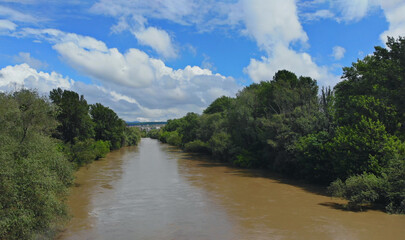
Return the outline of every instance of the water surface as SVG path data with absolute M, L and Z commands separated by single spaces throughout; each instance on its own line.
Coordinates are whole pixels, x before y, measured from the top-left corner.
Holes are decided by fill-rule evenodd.
M 210 161 L 208 158 L 185 153 L 176 148 L 151 139 L 143 139 L 138 147 L 128 147 L 111 153 L 105 158 L 80 169 L 76 174 L 76 185 L 72 189 L 68 202 L 73 217 L 58 239 L 177 239 L 335 239 L 405 239 L 405 215 L 389 215 L 379 211 L 353 212 L 340 209 L 342 202 L 324 195 L 322 189 L 308 185 L 303 185 L 270 175 L 262 171 L 243 170 Z

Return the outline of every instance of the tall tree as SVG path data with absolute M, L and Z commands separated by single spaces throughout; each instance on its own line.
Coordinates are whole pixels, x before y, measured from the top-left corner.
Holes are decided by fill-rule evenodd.
M 397 39 L 389 38 L 386 44 L 388 48 L 376 47 L 372 55 L 366 56 L 363 60 L 359 60 L 350 67 L 344 68 L 343 81 L 335 86 L 337 120 L 340 125 L 350 124 L 362 120 L 359 115 L 363 115 L 374 120 L 379 120 L 385 125 L 386 129 L 390 134 L 395 134 L 405 141 L 405 42 L 405 38 L 401 37 Z
M 65 90 L 59 88 L 51 91 L 50 94 L 50 98 L 59 108 L 57 118 L 60 123 L 57 129 L 59 133 L 57 137 L 67 142 L 74 143 L 75 139 L 83 140 L 94 136 L 93 124 L 90 117 L 89 112 L 89 107 L 86 100 L 84 99 L 83 95 L 79 96 L 76 92 Z
M 110 141 L 112 149 L 116 149 L 120 148 L 123 143 L 124 138 L 125 122 L 122 121 L 114 111 L 107 107 L 106 107 L 99 103 L 94 104 L 90 106 L 90 112 L 94 125 L 95 135 L 95 139 L 98 140 Z

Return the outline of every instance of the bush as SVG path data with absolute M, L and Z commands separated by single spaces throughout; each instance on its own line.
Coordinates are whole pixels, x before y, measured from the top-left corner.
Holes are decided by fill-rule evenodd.
M 214 157 L 221 159 L 226 160 L 230 157 L 229 149 L 230 149 L 232 143 L 230 134 L 220 131 L 222 132 L 214 133 L 213 135 L 210 139 L 208 143 L 211 151 Z
M 257 165 L 257 157 L 253 154 L 245 149 L 241 151 L 242 152 L 235 157 L 237 158 L 233 160 L 233 164 L 239 167 L 247 168 L 256 167 Z
M 364 173 L 364 174 L 349 177 L 344 183 L 339 179 L 331 183 L 328 189 L 332 194 L 333 196 L 347 199 L 349 208 L 360 208 L 365 204 L 370 204 L 375 202 L 380 199 L 382 194 L 384 190 L 388 184 L 386 178 L 377 177 L 373 174 Z
M 126 127 L 124 131 L 124 136 L 125 142 L 124 146 L 130 146 L 137 145 L 139 142 L 141 138 L 141 131 L 136 127 Z
M 92 162 L 96 159 L 97 156 L 95 151 L 94 150 L 94 146 L 95 142 L 94 139 L 88 139 L 81 141 L 75 140 L 75 144 L 71 145 L 67 148 L 69 152 L 67 153 L 70 157 L 70 161 L 74 163 L 79 167 Z
M 181 146 L 182 142 L 182 136 L 176 131 L 172 131 L 174 132 L 167 132 L 167 134 L 165 134 L 165 136 L 167 143 L 173 145 L 177 146 Z
M 200 140 L 195 140 L 185 144 L 185 151 L 189 152 L 204 153 L 209 153 L 210 151 L 208 144 Z
M 95 160 L 99 159 L 100 158 L 104 158 L 109 151 L 110 153 L 110 143 L 108 141 L 104 141 L 100 140 L 98 141 L 96 141 L 93 146 L 94 146 Z

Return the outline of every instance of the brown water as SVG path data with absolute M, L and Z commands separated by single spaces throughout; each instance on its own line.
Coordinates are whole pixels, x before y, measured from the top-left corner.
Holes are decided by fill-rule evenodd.
M 151 139 L 142 139 L 140 146 L 126 148 L 110 153 L 106 158 L 80 169 L 77 173 L 76 186 L 72 188 L 68 203 L 73 216 L 65 231 L 60 235 L 58 239 L 104 239 L 108 240 L 135 239 L 147 240 L 171 239 L 175 240 L 188 239 L 383 239 L 405 239 L 405 216 L 397 215 L 390 215 L 377 211 L 355 212 L 345 211 L 339 208 L 341 201 L 325 196 L 319 188 L 303 185 L 265 174 L 265 172 L 236 169 L 210 161 L 206 158 L 190 155 L 170 146 Z

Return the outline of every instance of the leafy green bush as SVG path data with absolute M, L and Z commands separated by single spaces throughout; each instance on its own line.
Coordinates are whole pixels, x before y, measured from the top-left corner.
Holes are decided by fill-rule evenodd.
M 87 139 L 82 141 L 76 140 L 75 139 L 75 144 L 69 146 L 71 147 L 67 149 L 69 150 L 70 161 L 74 163 L 79 167 L 92 162 L 96 159 L 97 156 L 95 151 L 94 150 L 94 146 L 95 142 L 94 139 Z
M 139 142 L 141 138 L 141 131 L 136 127 L 126 127 L 124 131 L 124 135 L 125 143 L 124 145 L 129 146 L 137 145 Z
M 176 131 L 172 131 L 174 132 L 168 132 L 167 136 L 166 137 L 167 143 L 172 144 L 170 145 L 181 146 L 182 142 L 182 136 Z
M 93 146 L 95 155 L 95 160 L 96 160 L 100 158 L 104 158 L 110 151 L 110 143 L 108 141 L 104 141 L 101 140 L 97 141 L 96 141 Z
M 247 150 L 243 149 L 236 157 L 237 158 L 233 160 L 233 164 L 239 167 L 247 168 L 256 167 L 257 165 L 257 157 L 252 153 Z
M 195 140 L 185 144 L 184 150 L 188 152 L 204 153 L 208 153 L 210 152 L 209 145 L 206 143 L 200 140 Z
M 222 131 L 213 134 L 208 143 L 210 147 L 210 149 L 214 157 L 226 160 L 230 157 L 230 153 L 229 153 L 231 145 L 231 135 L 227 133 Z
M 380 199 L 381 194 L 386 187 L 387 186 L 387 182 L 385 178 L 380 178 L 372 174 L 364 173 L 364 174 L 352 176 L 348 178 L 344 183 L 339 179 L 332 182 L 328 189 L 332 194 L 333 196 L 347 199 L 349 200 L 348 205 L 351 208 L 361 208 L 362 205 L 367 204 L 373 203 Z

